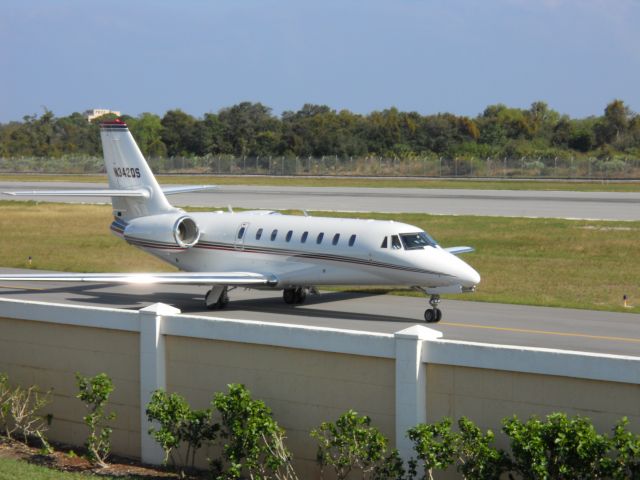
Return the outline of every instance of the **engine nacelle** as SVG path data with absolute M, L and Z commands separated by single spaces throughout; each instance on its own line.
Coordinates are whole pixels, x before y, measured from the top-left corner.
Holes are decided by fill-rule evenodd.
M 150 216 L 137 218 L 129 222 L 124 230 L 124 238 L 129 242 L 135 244 L 152 246 L 156 245 L 161 248 L 163 244 L 168 247 L 174 247 L 189 248 L 195 245 L 199 240 L 201 232 L 195 221 L 183 212 Z

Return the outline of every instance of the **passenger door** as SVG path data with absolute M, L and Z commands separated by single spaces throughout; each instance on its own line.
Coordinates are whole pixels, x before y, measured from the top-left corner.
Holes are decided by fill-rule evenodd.
M 249 224 L 248 222 L 242 222 L 239 226 L 236 232 L 234 242 L 234 246 L 235 250 L 244 250 L 244 242 L 247 235 Z

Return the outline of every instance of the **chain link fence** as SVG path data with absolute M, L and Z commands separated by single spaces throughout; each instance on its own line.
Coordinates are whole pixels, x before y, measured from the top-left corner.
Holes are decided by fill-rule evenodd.
M 153 172 L 164 174 L 256 175 L 283 176 L 348 176 L 466 178 L 561 179 L 640 179 L 640 159 L 627 157 L 597 158 L 469 158 L 427 157 L 405 159 L 378 157 L 355 158 L 351 157 L 325 156 L 320 158 L 275 156 L 237 157 L 226 155 L 216 156 L 156 158 L 148 159 Z M 0 172 L 13 173 L 95 174 L 105 172 L 102 157 L 78 156 L 66 156 L 59 158 L 23 157 L 11 158 L 0 158 Z

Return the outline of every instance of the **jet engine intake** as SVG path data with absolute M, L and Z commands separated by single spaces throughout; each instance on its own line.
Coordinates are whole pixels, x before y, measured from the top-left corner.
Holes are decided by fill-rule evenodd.
M 174 226 L 174 238 L 179 245 L 185 248 L 189 248 L 193 246 L 198 242 L 200 235 L 200 231 L 195 221 L 191 217 L 183 216 L 177 220 Z
M 123 234 L 126 240 L 130 243 L 141 246 L 175 248 L 175 247 L 186 248 L 192 248 L 199 240 L 201 232 L 195 220 L 183 212 L 177 212 L 168 214 L 156 215 L 144 217 L 140 217 L 130 221 L 125 228 Z

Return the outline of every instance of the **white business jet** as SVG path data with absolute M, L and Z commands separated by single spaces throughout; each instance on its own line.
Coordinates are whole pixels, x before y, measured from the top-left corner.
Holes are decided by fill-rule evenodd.
M 112 198 L 114 220 L 111 225 L 112 232 L 131 244 L 182 270 L 174 273 L 70 273 L 3 275 L 0 280 L 39 281 L 72 281 L 129 284 L 180 284 L 203 285 L 211 287 L 205 295 L 205 306 L 210 309 L 224 308 L 229 301 L 228 292 L 235 287 L 282 289 L 286 304 L 302 304 L 309 291 L 315 292 L 318 285 L 385 285 L 411 287 L 430 296 L 430 308 L 424 312 L 425 322 L 438 322 L 443 316 L 438 306 L 441 294 L 472 292 L 480 281 L 479 273 L 455 255 L 474 251 L 469 247 L 442 248 L 422 229 L 408 224 L 386 221 L 283 215 L 273 211 L 225 211 L 188 213 L 171 205 L 165 195 L 203 190 L 212 187 L 160 187 L 125 123 L 116 120 L 101 124 L 101 136 L 110 189 L 97 190 L 63 190 L 5 192 L 11 195 L 52 195 L 103 196 Z

